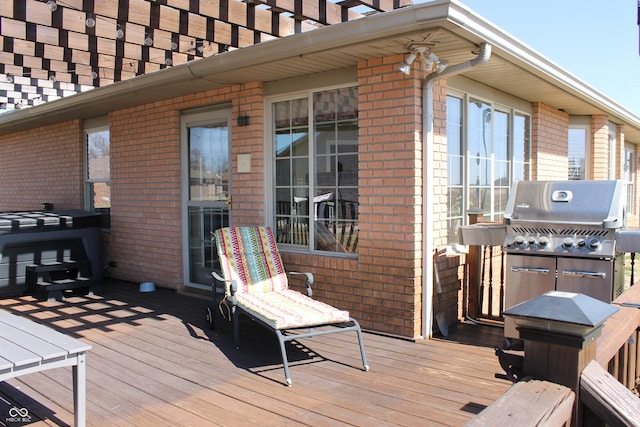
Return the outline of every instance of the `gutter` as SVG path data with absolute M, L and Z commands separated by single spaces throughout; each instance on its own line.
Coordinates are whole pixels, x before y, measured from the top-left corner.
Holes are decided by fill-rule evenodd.
M 308 32 L 271 40 L 176 66 L 90 90 L 32 107 L 0 114 L 0 135 L 72 119 L 96 117 L 113 111 L 224 86 L 268 79 L 269 64 L 295 59 L 302 59 L 310 55 L 326 52 L 338 52 L 342 49 L 400 37 L 410 37 L 438 23 L 446 23 L 449 16 L 450 0 L 436 0 L 317 29 Z M 238 70 L 256 70 L 249 78 L 240 78 L 234 73 Z M 354 67 L 360 58 L 352 57 Z M 398 54 L 404 48 L 398 43 Z
M 422 287 L 423 291 L 422 308 L 422 336 L 432 338 L 433 320 L 433 303 L 434 247 L 433 243 L 434 229 L 434 217 L 433 206 L 435 201 L 433 187 L 434 177 L 433 144 L 434 111 L 433 104 L 433 87 L 438 80 L 459 74 L 473 67 L 487 63 L 491 56 L 491 44 L 483 43 L 478 54 L 475 58 L 447 68 L 440 73 L 436 72 L 430 74 L 424 79 L 422 88 L 423 128 L 423 162 L 422 166 L 423 174 L 422 186 L 423 190 L 423 221 L 422 240 L 423 266 Z

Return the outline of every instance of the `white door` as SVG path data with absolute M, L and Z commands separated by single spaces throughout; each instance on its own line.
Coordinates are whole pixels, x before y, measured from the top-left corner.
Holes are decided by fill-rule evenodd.
M 218 110 L 184 115 L 182 120 L 183 196 L 183 235 L 184 285 L 211 290 L 212 277 L 210 272 L 217 267 L 217 254 L 211 238 L 211 232 L 230 225 L 229 212 L 231 204 L 230 123 L 230 110 Z

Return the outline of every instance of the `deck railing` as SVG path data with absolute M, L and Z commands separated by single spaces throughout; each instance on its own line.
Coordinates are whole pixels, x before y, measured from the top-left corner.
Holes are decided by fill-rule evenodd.
M 546 368 L 547 376 L 541 380 L 574 377 L 577 381 L 568 381 L 562 386 L 569 386 L 577 397 L 571 422 L 572 426 L 638 425 L 640 418 L 640 347 L 638 343 L 640 339 L 640 286 L 631 286 L 612 303 L 620 310 L 607 319 L 601 335 L 591 346 L 570 357 L 571 351 L 556 353 L 561 357 L 566 355 L 566 360 L 556 360 Z M 520 387 L 518 393 L 508 392 L 499 400 L 476 417 L 470 425 L 496 425 L 497 417 L 521 410 L 522 402 L 536 402 L 537 408 L 530 408 L 545 417 L 553 417 L 556 411 L 562 411 L 562 418 L 567 414 L 558 405 L 559 400 L 548 400 L 540 399 L 540 385 L 536 389 Z M 527 362 L 527 343 L 525 342 L 524 366 L 533 365 L 537 361 Z M 529 357 L 539 358 L 541 354 L 536 351 Z M 531 396 L 526 396 L 530 389 Z M 562 399 L 566 400 L 564 393 Z
M 613 302 L 620 310 L 607 320 L 602 334 L 597 341 L 596 361 L 620 382 L 635 394 L 639 396 L 640 372 L 640 347 L 638 343 L 640 336 L 640 308 L 633 305 L 640 302 L 640 286 L 632 286 Z M 623 304 L 632 304 L 627 307 Z

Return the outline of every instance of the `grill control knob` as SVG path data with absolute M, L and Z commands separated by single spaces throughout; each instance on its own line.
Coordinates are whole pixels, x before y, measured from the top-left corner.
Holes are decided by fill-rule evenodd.
M 586 244 L 584 239 L 579 239 L 577 243 L 577 246 L 582 248 L 582 247 L 586 246 L 584 245 Z
M 600 241 L 596 238 L 591 238 L 589 242 L 589 249 L 593 250 L 597 250 L 600 246 Z
M 549 241 L 548 237 L 544 236 L 541 236 L 538 241 L 538 243 L 541 247 L 545 247 L 548 245 Z
M 574 243 L 573 239 L 570 237 L 566 237 L 563 241 L 562 246 L 567 249 L 573 247 Z
M 525 240 L 523 236 L 516 236 L 514 240 L 515 245 L 519 246 L 523 246 L 525 242 Z
M 531 247 L 532 246 L 536 244 L 536 241 L 534 237 L 529 237 L 528 239 L 528 243 Z

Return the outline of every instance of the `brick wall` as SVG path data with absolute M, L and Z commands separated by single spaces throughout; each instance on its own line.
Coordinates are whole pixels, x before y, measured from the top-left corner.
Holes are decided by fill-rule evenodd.
M 609 124 L 608 117 L 604 115 L 593 115 L 591 118 L 592 132 L 591 155 L 591 173 L 588 179 L 601 180 L 609 179 L 610 163 L 610 156 L 615 154 L 610 152 L 609 137 Z
M 421 246 L 422 225 L 420 220 L 422 163 L 421 142 L 421 73 L 413 73 L 409 77 L 397 71 L 397 64 L 403 59 L 400 55 L 360 63 L 358 68 L 359 84 L 359 183 L 360 198 L 359 217 L 360 228 L 357 273 L 350 282 L 354 285 L 352 292 L 358 296 L 352 308 L 368 327 L 398 335 L 414 337 L 420 333 L 421 299 Z
M 111 143 L 111 228 L 110 245 L 105 256 L 107 260 L 116 262 L 117 266 L 110 271 L 112 276 L 136 282 L 155 281 L 158 286 L 176 287 L 181 281 L 182 252 L 181 235 L 180 125 L 180 115 L 174 106 L 158 103 L 119 111 L 109 115 Z
M 568 175 L 568 127 L 569 115 L 544 104 L 535 102 L 532 106 L 532 180 L 566 180 Z
M 83 196 L 83 133 L 81 120 L 74 120 L 5 136 L 0 139 L 0 149 L 3 153 L 0 157 L 0 176 L 2 180 L 0 187 L 0 211 L 17 210 L 40 210 L 44 202 L 54 203 L 54 209 L 72 209 L 84 207 Z
M 314 297 L 350 311 L 365 327 L 413 339 L 421 334 L 421 211 L 422 207 L 421 78 L 417 72 L 408 78 L 395 69 L 402 56 L 364 62 L 358 67 L 360 114 L 359 149 L 360 223 L 358 259 L 294 253 L 282 253 L 287 267 L 294 270 L 311 271 L 316 275 Z M 110 276 L 136 283 L 152 279 L 160 287 L 180 288 L 183 282 L 180 113 L 186 109 L 231 102 L 233 118 L 233 164 L 240 154 L 251 156 L 251 172 L 239 173 L 233 168 L 233 224 L 264 224 L 264 128 L 262 83 L 253 83 L 115 111 L 109 115 L 111 142 L 111 231 L 105 235 L 105 262 L 114 261 L 117 266 L 110 269 Z M 58 207 L 83 207 L 83 159 L 82 122 L 75 121 L 3 138 L 1 144 L 16 155 L 13 162 L 2 160 L 12 173 L 11 186 L 4 186 L 3 200 L 11 200 L 3 209 L 38 208 L 43 201 L 52 202 Z M 439 168 L 446 167 L 446 144 L 439 137 Z M 442 202 L 446 175 L 439 171 L 437 197 Z M 251 117 L 249 126 L 236 126 L 239 115 Z M 48 171 L 46 175 L 33 176 L 31 166 Z M 444 111 L 442 107 L 437 113 L 440 127 L 444 127 Z M 446 211 L 436 207 L 441 221 Z M 292 287 L 302 289 L 303 283 L 293 282 Z
M 232 213 L 234 225 L 243 225 L 247 224 L 258 225 L 264 224 L 264 196 L 265 192 L 264 171 L 265 164 L 264 153 L 264 99 L 262 83 L 257 83 L 246 84 L 239 88 L 237 94 L 238 98 L 234 100 L 232 112 L 233 117 L 232 148 L 232 155 L 234 167 L 232 180 L 233 190 L 233 209 Z M 251 171 L 247 173 L 238 173 L 236 159 L 239 154 L 250 155 L 251 159 Z M 236 126 L 238 116 L 248 116 L 251 123 L 247 126 Z
M 349 311 L 367 328 L 414 339 L 421 335 L 422 287 L 422 76 L 417 69 L 408 77 L 395 69 L 403 56 L 367 60 L 358 65 L 359 95 L 359 238 L 357 259 L 283 251 L 284 261 L 291 270 L 312 271 L 316 276 L 314 297 Z M 264 223 L 265 166 L 264 147 L 263 84 L 251 83 L 187 96 L 110 113 L 111 149 L 112 230 L 104 236 L 107 243 L 105 261 L 115 261 L 118 266 L 110 271 L 111 276 L 135 282 L 154 280 L 158 286 L 176 288 L 183 286 L 180 117 L 183 110 L 229 102 L 232 110 L 233 221 L 236 225 Z M 54 203 L 56 208 L 83 208 L 83 159 L 82 122 L 76 120 L 1 137 L 0 148 L 11 157 L 1 156 L 0 163 L 4 184 L 0 190 L 0 210 L 38 209 L 44 201 Z M 532 113 L 533 179 L 566 179 L 568 114 L 536 102 Z M 434 126 L 433 155 L 435 174 L 433 183 L 434 203 L 434 246 L 442 251 L 446 243 L 447 180 L 446 171 L 446 82 L 442 81 L 434 86 Z M 457 259 L 442 257 L 439 261 L 446 311 L 456 306 L 461 283 Z M 251 155 L 250 172 L 238 173 L 237 155 Z M 248 126 L 237 126 L 238 116 L 249 116 Z M 302 290 L 302 282 L 293 282 L 292 287 Z M 597 123 L 606 122 L 606 118 L 598 118 Z
M 251 116 L 251 126 L 233 128 L 233 164 L 238 153 L 252 153 L 252 169 L 250 174 L 234 175 L 234 220 L 238 223 L 263 223 L 262 192 L 254 189 L 263 186 L 262 143 L 262 83 L 257 83 L 206 92 L 118 111 L 109 115 L 111 138 L 111 186 L 112 190 L 111 231 L 105 257 L 107 261 L 116 261 L 117 267 L 110 270 L 111 276 L 135 282 L 153 280 L 160 287 L 181 288 L 183 283 L 182 234 L 181 146 L 180 125 L 181 111 L 207 105 L 214 105 L 232 101 L 232 119 L 235 124 L 239 114 Z

